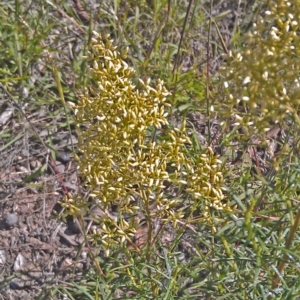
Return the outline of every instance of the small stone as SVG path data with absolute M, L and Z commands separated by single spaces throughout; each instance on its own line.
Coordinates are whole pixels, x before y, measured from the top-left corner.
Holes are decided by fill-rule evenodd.
M 64 151 L 60 152 L 58 152 L 57 155 L 57 159 L 56 157 L 57 161 L 58 161 L 64 164 L 68 163 L 71 160 L 70 155 L 70 154 Z
M 5 223 L 9 226 L 13 226 L 17 224 L 18 220 L 18 216 L 14 213 L 10 213 L 6 214 L 6 215 L 4 219 Z
M 10 284 L 10 288 L 13 290 L 16 290 L 20 288 L 19 284 L 16 282 L 12 281 Z
M 81 255 L 82 259 L 86 260 L 87 258 L 87 252 L 83 251 L 82 250 Z

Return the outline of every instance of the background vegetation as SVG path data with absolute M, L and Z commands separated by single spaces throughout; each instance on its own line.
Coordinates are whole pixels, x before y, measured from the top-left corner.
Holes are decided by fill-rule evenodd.
M 32 148 L 31 157 L 49 150 L 54 161 L 66 149 L 78 155 L 76 143 L 68 142 L 76 134 L 74 109 L 86 87 L 96 88 L 99 79 L 90 72 L 91 63 L 85 57 L 90 49 L 93 30 L 104 35 L 109 34 L 119 52 L 123 53 L 128 47 L 127 64 L 135 70 L 132 80 L 134 84 L 151 78 L 154 87 L 160 78 L 169 92 L 168 125 L 161 134 L 146 133 L 159 144 L 165 133 L 186 124 L 186 133 L 191 142 L 184 151 L 195 161 L 209 150 L 219 157 L 223 181 L 223 193 L 232 210 L 226 212 L 210 210 L 211 222 L 203 217 L 203 203 L 208 199 L 201 197 L 193 203 L 183 184 L 173 182 L 164 191 L 164 197 L 175 202 L 183 216 L 175 228 L 168 221 L 156 227 L 150 211 L 143 210 L 143 222 L 130 224 L 138 230 L 152 222 L 146 233 L 146 246 L 140 245 L 137 236 L 130 243 L 118 236 L 120 242 L 109 245 L 109 253 L 96 231 L 90 232 L 83 226 L 91 266 L 79 276 L 71 276 L 67 281 L 54 284 L 54 280 L 43 284 L 38 294 L 37 299 L 294 299 L 300 294 L 299 268 L 299 166 L 298 68 L 300 0 L 244 1 L 103 1 L 99 3 L 79 1 L 15 1 L 0 3 L 0 53 L 1 111 L 11 111 L 9 126 L 2 126 L 0 148 L 3 158 L 1 169 L 7 169 L 11 162 L 11 151 L 26 142 Z M 85 193 L 90 192 L 82 177 L 82 187 L 77 194 L 70 195 L 64 190 L 59 200 L 66 210 L 57 217 L 63 220 L 71 213 L 82 222 L 91 206 Z M 52 181 L 47 161 L 21 181 L 28 185 L 41 174 L 49 178 L 40 189 L 43 193 Z M 3 267 L 3 274 L 9 275 L 9 267 Z M 2 286 L 9 281 L 3 279 Z

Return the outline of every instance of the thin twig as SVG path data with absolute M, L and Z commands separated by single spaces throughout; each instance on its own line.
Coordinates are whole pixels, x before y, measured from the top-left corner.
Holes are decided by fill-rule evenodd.
M 190 0 L 189 3 L 185 17 L 184 22 L 182 29 L 179 43 L 177 53 L 174 64 L 172 73 L 174 74 L 178 67 L 179 61 L 180 51 L 183 40 L 185 29 L 187 25 L 187 21 L 191 10 L 192 5 L 194 1 L 192 0 Z

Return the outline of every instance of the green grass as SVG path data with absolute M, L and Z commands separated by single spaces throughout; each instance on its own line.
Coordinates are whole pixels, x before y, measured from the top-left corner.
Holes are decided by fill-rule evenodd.
M 88 13 L 100 22 L 95 25 L 90 19 L 84 25 L 74 10 L 69 7 L 67 1 L 33 1 L 9 0 L 0 5 L 0 81 L 18 105 L 6 97 L 4 106 L 13 107 L 15 124 L 30 124 L 26 126 L 8 126 L 1 129 L 0 149 L 4 158 L 10 157 L 7 151 L 17 147 L 16 141 L 24 135 L 27 141 L 44 149 L 51 148 L 55 157 L 54 143 L 57 133 L 74 133 L 74 118 L 71 103 L 76 104 L 78 95 L 86 87 L 94 83 L 88 72 L 88 64 L 84 59 L 93 30 L 110 35 L 121 51 L 129 47 L 127 63 L 136 70 L 135 80 L 151 78 L 155 83 L 158 78 L 162 78 L 172 95 L 168 98 L 172 106 L 169 112 L 171 125 L 179 123 L 186 117 L 193 143 L 192 153 L 195 157 L 210 143 L 220 152 L 226 184 L 226 195 L 236 209 L 233 214 L 223 214 L 214 219 L 215 230 L 201 220 L 201 211 L 197 213 L 193 225 L 179 227 L 169 245 L 164 247 L 158 238 L 150 253 L 144 250 L 139 253 L 113 245 L 107 258 L 100 242 L 87 252 L 91 258 L 91 268 L 78 280 L 45 285 L 38 299 L 62 299 L 63 295 L 70 299 L 296 299 L 300 296 L 299 200 L 300 164 L 298 160 L 299 146 L 298 124 L 292 119 L 285 119 L 283 126 L 286 134 L 279 142 L 281 150 L 273 160 L 274 170 L 262 176 L 246 150 L 251 144 L 251 140 L 241 143 L 236 140 L 236 133 L 230 128 L 223 129 L 218 124 L 218 115 L 211 108 L 217 101 L 222 101 L 223 91 L 222 75 L 214 66 L 223 62 L 219 57 L 231 48 L 239 49 L 246 46 L 241 40 L 251 24 L 251 13 L 256 14 L 262 4 L 255 0 L 243 24 L 237 22 L 231 32 L 232 39 L 224 33 L 221 21 L 229 12 L 209 18 L 204 14 L 210 10 L 210 5 L 203 6 L 202 1 L 187 2 L 181 1 L 101 1 L 96 10 L 89 11 L 89 6 L 82 2 Z M 188 118 L 192 112 L 201 115 L 200 129 Z M 232 164 L 238 151 L 243 152 L 239 164 Z M 188 206 L 184 191 L 180 191 L 178 198 Z M 211 54 L 208 66 L 206 59 L 207 51 Z M 241 0 L 241 9 L 246 10 L 246 4 Z M 218 6 L 212 2 L 212 10 Z

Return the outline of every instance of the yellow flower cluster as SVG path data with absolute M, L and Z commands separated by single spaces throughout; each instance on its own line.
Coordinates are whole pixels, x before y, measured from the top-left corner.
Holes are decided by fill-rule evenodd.
M 223 175 L 220 169 L 221 162 L 214 154 L 211 148 L 208 148 L 206 153 L 199 156 L 198 161 L 194 165 L 198 167 L 191 170 L 187 177 L 187 192 L 189 192 L 193 195 L 194 199 L 202 199 L 203 203 L 203 211 L 202 211 L 204 219 L 209 219 L 211 216 L 211 210 L 213 209 L 219 211 L 231 212 L 231 209 L 228 205 L 227 201 L 222 202 L 225 198 L 223 193 L 222 184 L 224 182 Z
M 98 233 L 101 237 L 102 243 L 108 247 L 112 243 L 128 240 L 135 234 L 138 223 L 134 217 L 141 211 L 150 223 L 153 216 L 176 223 L 179 219 L 183 217 L 182 212 L 176 210 L 176 201 L 165 197 L 164 191 L 167 183 L 185 185 L 194 199 L 205 199 L 208 208 L 204 213 L 207 218 L 209 207 L 221 210 L 231 211 L 227 204 L 222 204 L 224 197 L 220 186 L 223 180 L 219 169 L 220 161 L 215 158 L 212 151 L 196 160 L 189 158 L 185 149 L 190 146 L 191 142 L 185 131 L 185 121 L 180 128 L 170 129 L 167 119 L 167 113 L 165 109 L 170 106 L 165 100 L 169 93 L 159 79 L 154 89 L 150 85 L 150 79 L 146 82 L 139 80 L 138 88 L 131 82 L 135 71 L 128 66 L 124 60 L 127 54 L 120 54 L 112 44 L 108 37 L 102 37 L 95 32 L 88 58 L 92 65 L 91 75 L 95 85 L 86 90 L 84 94 L 79 97 L 79 102 L 76 108 L 76 121 L 78 125 L 79 145 L 80 156 L 79 160 L 80 172 L 86 184 L 92 191 L 92 195 L 99 206 L 105 212 L 113 205 L 118 207 L 118 216 L 117 221 L 108 214 L 99 222 L 102 227 Z
M 257 22 L 253 26 L 253 31 L 246 36 L 245 47 L 237 52 L 230 55 L 227 66 L 224 70 L 225 79 L 224 82 L 225 89 L 227 90 L 226 97 L 221 104 L 220 111 L 222 118 L 226 121 L 233 116 L 235 120 L 234 125 L 239 128 L 243 128 L 247 138 L 254 133 L 262 133 L 270 129 L 270 125 L 291 117 L 300 122 L 297 114 L 300 102 L 300 84 L 299 80 L 300 68 L 299 60 L 300 54 L 300 36 L 299 32 L 300 12 L 300 0 L 278 0 L 276 1 L 271 1 L 269 10 L 265 11 L 263 17 L 258 17 Z

